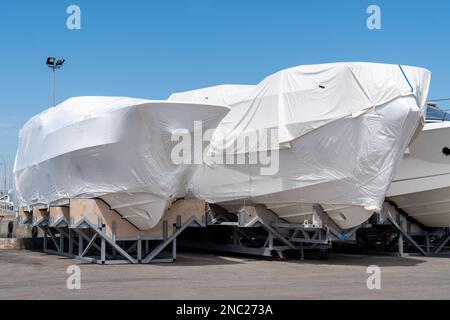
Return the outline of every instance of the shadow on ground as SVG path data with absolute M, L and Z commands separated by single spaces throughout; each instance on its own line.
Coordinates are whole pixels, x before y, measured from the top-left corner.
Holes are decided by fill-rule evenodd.
M 290 256 L 287 260 L 280 263 L 303 265 L 330 266 L 363 266 L 376 265 L 380 267 L 412 267 L 420 265 L 427 261 L 417 257 L 406 257 L 384 256 L 353 254 L 330 254 L 328 260 L 320 260 L 316 255 L 307 255 L 304 261 L 295 256 Z M 176 263 L 159 264 L 169 267 L 196 266 L 210 266 L 233 265 L 245 264 L 250 261 L 263 261 L 267 263 L 275 262 L 281 262 L 276 259 L 229 253 L 182 250 L 178 255 Z M 64 257 L 54 256 L 50 259 L 48 255 L 41 252 L 33 251 L 0 250 L 0 260 L 2 263 L 23 265 L 48 266 L 54 263 L 61 264 L 75 264 L 88 266 L 92 264 Z M 442 259 L 450 259 L 447 257 L 442 257 Z
M 380 255 L 372 255 L 332 253 L 327 260 L 320 260 L 316 254 L 307 254 L 304 261 L 301 261 L 299 257 L 290 255 L 284 263 L 303 265 L 333 266 L 361 266 L 376 265 L 380 267 L 412 267 L 420 265 L 426 262 L 418 257 L 403 257 Z M 247 261 L 255 261 L 278 262 L 280 261 L 272 258 L 251 256 L 242 254 L 225 253 L 209 251 L 208 252 L 202 251 L 184 250 L 183 252 L 187 254 L 196 254 L 196 260 L 191 260 L 193 255 L 189 255 L 189 260 L 178 259 L 176 265 L 182 265 L 235 264 L 244 263 Z

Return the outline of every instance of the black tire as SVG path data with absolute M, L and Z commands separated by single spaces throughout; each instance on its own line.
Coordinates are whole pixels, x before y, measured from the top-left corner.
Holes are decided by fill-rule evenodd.
M 8 225 L 8 235 L 11 235 L 12 236 L 14 229 L 14 224 L 13 222 L 9 222 Z
M 328 250 L 320 250 L 319 252 L 319 256 L 320 260 L 328 260 Z
M 287 256 L 285 252 L 281 251 L 273 251 L 272 254 L 274 260 L 277 261 L 287 261 Z
M 31 231 L 32 238 L 35 239 L 38 237 L 38 229 L 37 227 L 33 227 Z

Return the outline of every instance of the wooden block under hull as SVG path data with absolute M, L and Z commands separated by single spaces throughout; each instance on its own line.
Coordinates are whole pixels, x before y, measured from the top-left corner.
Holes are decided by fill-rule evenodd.
M 63 221 L 67 223 L 70 224 L 70 208 L 68 207 L 50 207 L 50 213 L 49 211 L 50 220 L 51 224 L 58 223 L 56 222 Z
M 181 220 L 181 225 L 185 224 L 188 220 L 194 217 L 199 221 L 203 221 L 203 217 L 205 216 L 206 210 L 207 205 L 205 201 L 199 200 L 188 200 L 180 199 L 173 204 L 168 210 L 163 217 L 163 218 L 156 227 L 150 230 L 142 231 L 142 237 L 154 237 L 161 236 L 163 232 L 164 221 L 167 221 L 169 229 L 168 230 L 168 236 L 170 237 L 174 232 L 173 224 L 174 226 L 177 222 L 177 217 L 180 216 Z
M 33 213 L 29 211 L 25 208 L 23 207 L 19 207 L 19 211 L 18 212 L 20 221 L 25 224 L 30 223 L 31 223 L 33 215 Z
M 36 207 L 34 207 L 32 212 L 33 218 L 33 222 L 35 223 L 45 220 L 43 221 L 48 221 L 49 219 L 49 213 L 48 209 L 43 209 Z
M 109 238 L 113 238 L 113 226 L 115 223 L 115 232 L 116 238 L 122 238 L 135 237 L 139 236 L 139 230 L 130 223 L 122 218 L 117 212 L 110 210 L 108 206 L 104 201 L 96 199 L 72 199 L 70 202 L 70 216 L 72 225 L 75 225 L 84 219 L 97 226 L 99 223 L 106 226 L 104 231 Z
M 177 223 L 177 217 L 181 216 L 181 225 L 185 223 L 194 216 L 201 222 L 206 211 L 206 202 L 197 200 L 179 200 L 173 204 L 171 208 L 166 213 L 158 225 L 150 230 L 141 231 L 129 222 L 121 217 L 116 211 L 110 209 L 108 205 L 103 200 L 95 199 L 72 199 L 70 202 L 70 216 L 72 225 L 75 225 L 84 219 L 96 226 L 100 223 L 105 226 L 105 232 L 108 237 L 113 238 L 113 225 L 115 225 L 115 237 L 117 240 L 124 239 L 146 238 L 163 237 L 164 231 L 164 221 L 167 221 L 168 227 L 168 236 L 170 237 L 173 233 L 173 225 Z

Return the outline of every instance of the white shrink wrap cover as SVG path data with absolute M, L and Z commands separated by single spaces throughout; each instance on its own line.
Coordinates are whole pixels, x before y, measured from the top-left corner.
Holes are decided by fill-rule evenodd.
M 175 165 L 171 158 L 172 151 L 177 142 L 172 140 L 172 132 L 181 129 L 193 131 L 195 121 L 201 121 L 204 128 L 215 128 L 229 111 L 228 107 L 203 104 L 169 102 L 117 97 L 77 97 L 68 100 L 33 117 L 20 131 L 19 144 L 14 170 L 14 181 L 16 193 L 21 205 L 34 206 L 66 204 L 72 198 L 101 198 L 128 220 L 142 230 L 150 229 L 158 223 L 171 202 L 184 192 L 186 183 L 194 170 L 194 165 Z
M 415 67 L 369 63 L 336 63 L 320 65 L 300 66 L 285 70 L 270 76 L 256 86 L 234 85 L 220 86 L 173 94 L 169 100 L 178 101 L 205 102 L 230 106 L 232 110 L 223 120 L 214 134 L 204 165 L 198 169 L 189 184 L 189 190 L 194 196 L 232 208 L 234 203 L 241 205 L 243 200 L 265 205 L 287 221 L 302 223 L 311 217 L 313 205 L 319 204 L 341 228 L 352 228 L 364 222 L 375 212 L 380 211 L 403 154 L 413 138 L 423 127 L 431 76 L 428 70 Z M 222 164 L 212 157 L 219 154 L 251 156 L 266 150 L 278 151 L 279 170 L 274 174 L 262 174 L 263 163 L 240 165 L 228 162 Z M 269 144 L 241 139 L 268 129 L 274 130 Z

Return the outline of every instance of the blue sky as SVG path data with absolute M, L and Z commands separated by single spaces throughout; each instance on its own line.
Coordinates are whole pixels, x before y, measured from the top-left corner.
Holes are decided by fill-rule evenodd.
M 67 59 L 67 65 L 58 75 L 58 102 L 75 95 L 107 95 L 165 99 L 172 92 L 225 83 L 254 84 L 273 72 L 295 65 L 341 61 L 372 61 L 428 67 L 433 73 L 431 98 L 450 98 L 450 60 L 449 56 L 450 0 L 417 1 L 391 0 L 386 1 L 342 0 L 327 1 L 283 0 L 160 0 L 82 0 L 76 1 L 56 0 L 0 1 L 0 155 L 15 157 L 18 129 L 33 115 L 49 107 L 51 103 L 51 73 L 45 65 L 45 58 L 50 55 Z M 373 31 L 366 29 L 366 9 L 371 4 L 380 5 L 382 12 L 382 30 Z M 73 4 L 79 5 L 82 13 L 82 29 L 70 31 L 66 27 L 67 7 Z

